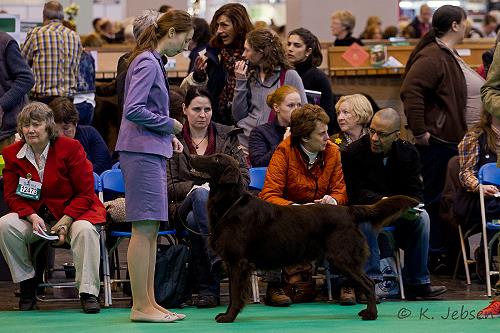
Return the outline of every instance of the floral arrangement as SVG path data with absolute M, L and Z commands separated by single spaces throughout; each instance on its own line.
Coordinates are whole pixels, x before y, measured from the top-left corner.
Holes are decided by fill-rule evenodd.
M 73 3 L 68 6 L 69 7 L 64 8 L 64 11 L 65 13 L 68 17 L 68 21 L 75 26 L 76 26 L 76 24 L 75 19 L 77 15 L 80 8 L 79 4 Z

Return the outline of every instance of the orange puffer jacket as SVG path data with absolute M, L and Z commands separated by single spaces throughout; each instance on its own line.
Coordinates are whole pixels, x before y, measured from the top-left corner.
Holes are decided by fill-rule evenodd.
M 297 147 L 292 146 L 290 136 L 276 148 L 268 167 L 264 186 L 259 196 L 264 200 L 276 204 L 283 205 L 312 203 L 314 200 L 323 198 L 324 195 L 329 195 L 335 199 L 339 205 L 343 205 L 347 203 L 347 198 L 346 187 L 342 170 L 341 160 L 339 148 L 334 144 L 329 141 L 323 154 L 322 162 L 318 162 L 310 169 L 307 168 L 307 164 Z

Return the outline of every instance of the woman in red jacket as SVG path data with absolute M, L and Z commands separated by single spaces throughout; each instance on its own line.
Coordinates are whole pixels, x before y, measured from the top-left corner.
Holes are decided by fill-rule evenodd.
M 5 165 L 3 172 L 4 180 L 4 197 L 10 212 L 6 215 L 0 218 L 0 248 L 9 267 L 14 282 L 20 282 L 21 294 L 19 304 L 20 310 L 33 310 L 36 302 L 35 293 L 37 283 L 27 247 L 27 245 L 41 239 L 36 235 L 50 232 L 59 235 L 58 245 L 68 242 L 71 246 L 76 269 L 76 283 L 79 290 L 83 311 L 87 313 L 98 313 L 100 309 L 97 297 L 100 289 L 99 274 L 100 253 L 99 248 L 99 235 L 95 225 L 106 221 L 106 215 L 104 207 L 95 194 L 92 166 L 87 159 L 83 148 L 78 141 L 64 137 L 58 137 L 51 108 L 42 103 L 34 102 L 27 105 L 18 116 L 17 125 L 22 141 L 14 143 L 3 150 Z

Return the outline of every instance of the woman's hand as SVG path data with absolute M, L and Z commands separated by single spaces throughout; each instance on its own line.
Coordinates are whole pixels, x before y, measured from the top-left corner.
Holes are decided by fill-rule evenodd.
M 289 125 L 287 128 L 286 126 L 286 130 L 283 136 L 283 140 L 284 140 L 290 136 L 291 132 Z
M 65 215 L 51 228 L 51 232 L 52 234 L 56 234 L 60 237 L 58 241 L 53 244 L 56 246 L 60 246 L 64 244 L 70 227 L 74 219 L 67 215 Z
M 316 200 L 313 202 L 323 204 L 337 205 L 337 201 L 332 197 L 328 195 L 326 195 L 321 199 Z
M 498 188 L 496 186 L 492 185 L 484 185 L 483 187 L 484 195 L 487 196 L 494 196 L 497 192 L 498 194 Z
M 235 68 L 234 70 L 236 79 L 245 80 L 247 79 L 247 75 L 248 67 L 245 60 L 240 60 L 235 63 Z
M 182 153 L 183 149 L 183 146 L 181 142 L 175 137 L 172 140 L 172 147 L 174 152 L 178 153 Z
M 196 58 L 194 66 L 193 78 L 196 82 L 201 83 L 203 83 L 206 79 L 207 73 L 206 75 L 207 61 L 208 57 L 201 55 Z
M 183 124 L 178 121 L 179 120 L 173 119 L 174 123 L 173 130 L 173 134 L 177 134 L 181 132 L 183 127 Z
M 42 232 L 43 231 L 47 231 L 47 229 L 44 220 L 39 216 L 35 213 L 35 214 L 28 215 L 26 219 L 31 223 L 34 231 Z

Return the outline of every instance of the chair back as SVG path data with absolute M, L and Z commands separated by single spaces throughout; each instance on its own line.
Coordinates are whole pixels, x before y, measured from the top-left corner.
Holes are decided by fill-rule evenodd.
M 264 183 L 266 175 L 267 167 L 255 167 L 249 169 L 250 182 L 249 187 L 250 189 L 261 190 L 262 190 Z
M 125 193 L 124 181 L 121 169 L 110 169 L 112 170 L 107 170 L 102 173 L 100 179 L 101 177 L 101 186 L 103 191 L 107 190 L 119 193 Z
M 496 163 L 488 163 L 483 165 L 480 169 L 478 173 L 478 177 L 479 183 L 484 185 L 488 184 L 495 185 L 500 185 L 500 168 L 497 168 Z
M 117 162 L 112 165 L 112 169 L 120 169 L 120 162 Z
M 98 193 L 102 191 L 101 183 L 101 179 L 99 175 L 97 173 L 93 172 L 94 180 L 94 189 L 96 193 Z

